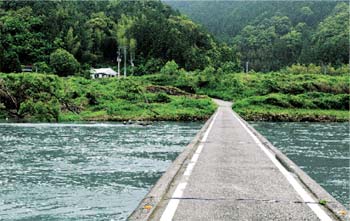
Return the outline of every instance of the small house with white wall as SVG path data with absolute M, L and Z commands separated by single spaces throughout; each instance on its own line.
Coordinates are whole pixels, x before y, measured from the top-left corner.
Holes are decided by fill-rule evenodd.
M 96 69 L 91 69 L 91 75 L 90 75 L 92 79 L 100 78 L 104 78 L 117 77 L 118 73 L 111 68 L 100 68 Z

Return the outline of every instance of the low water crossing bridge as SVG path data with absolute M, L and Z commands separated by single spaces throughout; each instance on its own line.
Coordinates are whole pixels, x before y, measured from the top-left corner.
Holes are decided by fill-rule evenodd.
M 218 105 L 217 111 L 205 125 L 193 141 L 177 159 L 152 189 L 129 218 L 129 220 L 159 220 L 164 221 L 177 220 L 181 221 L 188 220 L 296 220 L 349 220 L 347 212 L 343 206 L 332 197 L 321 187 L 292 162 L 252 128 L 231 109 L 231 103 L 218 100 L 214 100 Z

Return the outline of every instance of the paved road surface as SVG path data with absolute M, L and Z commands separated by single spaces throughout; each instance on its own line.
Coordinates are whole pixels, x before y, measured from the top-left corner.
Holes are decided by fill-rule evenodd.
M 291 184 L 258 144 L 234 115 L 231 109 L 231 103 L 218 101 L 219 106 L 217 114 L 204 139 L 202 151 L 197 150 L 197 156 L 192 158 L 195 165 L 190 166 L 176 184 L 173 188 L 176 193 L 171 192 L 167 199 L 162 203 L 165 205 L 163 209 L 159 209 L 154 218 L 156 220 L 177 220 L 181 221 L 190 220 L 258 220 L 320 220 L 314 212 L 306 203 L 296 203 L 296 201 L 303 201 Z M 320 210 L 324 211 L 316 204 L 312 204 Z M 328 220 L 326 215 L 324 220 Z

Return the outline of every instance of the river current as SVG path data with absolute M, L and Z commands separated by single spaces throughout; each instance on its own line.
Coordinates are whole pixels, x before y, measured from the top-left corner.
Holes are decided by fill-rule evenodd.
M 96 124 L 0 124 L 0 220 L 36 220 L 58 221 L 69 220 L 124 220 L 135 208 L 150 188 L 158 179 L 176 157 L 191 140 L 202 126 L 202 122 L 187 123 L 160 122 L 150 126 L 128 125 L 110 123 Z
M 311 177 L 334 197 L 346 207 L 350 210 L 350 146 L 349 123 L 320 123 L 298 122 L 293 123 L 289 122 L 251 122 L 252 125 L 273 144 L 277 147 Z
M 182 150 L 193 138 L 204 122 L 181 123 L 177 122 L 159 122 L 148 126 L 132 125 L 125 125 L 117 123 L 48 124 L 0 124 L 0 220 L 45 220 L 56 221 L 75 220 L 125 220 L 152 186 Z M 288 123 L 250 122 L 253 126 L 337 199 L 349 209 L 349 123 Z

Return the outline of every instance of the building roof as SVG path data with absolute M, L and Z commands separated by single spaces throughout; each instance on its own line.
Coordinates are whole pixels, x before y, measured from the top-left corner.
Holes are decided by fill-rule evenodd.
M 91 73 L 94 74 L 104 74 L 113 75 L 117 75 L 117 71 L 116 73 L 112 68 L 100 68 L 96 69 L 91 69 Z

